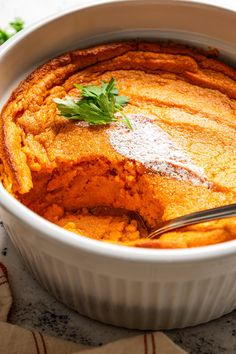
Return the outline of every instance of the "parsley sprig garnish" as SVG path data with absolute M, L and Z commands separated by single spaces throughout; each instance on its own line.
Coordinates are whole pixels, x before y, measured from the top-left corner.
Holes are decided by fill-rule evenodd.
M 1 45 L 18 32 L 23 29 L 24 25 L 24 21 L 22 19 L 18 18 L 15 19 L 15 20 L 9 23 L 9 26 L 11 30 L 10 32 L 7 30 L 1 29 L 0 27 L 0 45 Z
M 119 96 L 119 92 L 116 86 L 116 82 L 114 78 L 111 78 L 109 82 L 102 81 L 101 85 L 99 86 L 90 85 L 84 86 L 77 84 L 73 85 L 81 91 L 80 97 L 77 100 L 70 97 L 63 99 L 55 98 L 54 100 L 61 115 L 69 119 L 84 121 L 92 125 L 103 125 L 111 123 L 113 121 L 117 121 L 118 119 L 115 115 L 118 111 L 123 117 L 125 123 L 131 130 L 132 128 L 129 120 L 122 111 L 123 107 L 128 103 L 129 99 L 125 96 Z

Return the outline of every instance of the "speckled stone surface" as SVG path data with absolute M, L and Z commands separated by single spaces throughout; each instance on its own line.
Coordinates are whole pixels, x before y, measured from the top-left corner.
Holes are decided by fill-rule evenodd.
M 6 265 L 9 271 L 10 280 L 14 301 L 9 320 L 11 323 L 31 329 L 35 329 L 60 338 L 90 345 L 96 346 L 140 333 L 139 331 L 134 331 L 105 325 L 82 316 L 63 305 L 56 300 L 40 287 L 37 283 L 27 272 L 17 255 L 9 239 L 0 225 L 0 261 Z M 219 354 L 223 353 L 232 354 L 236 354 L 236 310 L 234 312 L 222 318 L 200 326 L 178 330 L 167 331 L 166 334 L 176 343 L 186 350 L 189 354 Z M 46 16 L 79 3 L 88 2 L 87 0 L 36 0 L 32 1 L 26 0 L 0 0 L 0 26 L 5 27 L 14 17 L 19 16 L 23 18 L 28 25 Z M 208 4 L 221 5 L 236 10 L 236 0 L 208 0 Z
M 10 322 L 26 328 L 39 330 L 47 334 L 87 345 L 97 346 L 122 338 L 128 337 L 142 332 L 135 330 L 129 330 L 102 324 L 96 321 L 88 319 L 71 310 L 61 303 L 56 300 L 40 287 L 34 279 L 27 272 L 19 258 L 9 238 L 6 234 L 2 226 L 0 226 L 0 262 L 2 262 L 7 266 L 9 273 L 14 302 L 9 318 Z M 236 310 L 230 314 L 212 322 L 191 328 L 167 331 L 165 332 L 174 342 L 178 344 L 189 353 L 194 354 L 222 354 L 220 353 L 232 354 L 236 354 Z

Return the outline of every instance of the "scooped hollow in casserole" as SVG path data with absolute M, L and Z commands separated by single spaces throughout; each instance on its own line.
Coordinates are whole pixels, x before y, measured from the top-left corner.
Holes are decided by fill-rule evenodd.
M 236 201 L 236 120 L 236 71 L 217 59 L 217 50 L 204 51 L 172 43 L 153 43 L 132 41 L 128 42 L 112 43 L 68 53 L 51 60 L 34 71 L 12 94 L 1 113 L 1 135 L 0 139 L 1 165 L 1 179 L 6 189 L 29 208 L 45 218 L 73 232 L 100 240 L 135 246 L 166 248 L 192 247 L 213 244 L 236 238 L 236 219 L 232 218 L 188 227 L 164 234 L 157 240 L 148 240 L 143 237 L 135 220 L 124 215 L 97 215 L 92 211 L 99 206 L 122 208 L 139 212 L 151 228 L 160 222 L 195 211 L 228 204 Z M 110 124 L 90 124 L 60 115 L 55 99 L 77 99 L 81 92 L 80 87 L 95 86 L 110 82 L 114 77 L 119 93 L 128 97 L 128 103 Z

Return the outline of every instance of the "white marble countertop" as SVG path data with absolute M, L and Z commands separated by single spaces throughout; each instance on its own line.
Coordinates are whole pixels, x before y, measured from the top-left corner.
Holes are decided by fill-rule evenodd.
M 140 332 L 105 325 L 82 316 L 64 306 L 44 291 L 26 271 L 23 265 L 20 261 L 13 247 L 1 224 L 0 227 L 0 262 L 2 262 L 8 267 L 13 295 L 14 301 L 9 320 L 13 323 L 27 328 L 39 330 L 51 335 L 57 336 L 64 339 L 91 345 L 100 345 L 123 337 L 127 337 Z M 219 319 L 206 324 L 190 328 L 168 331 L 166 333 L 170 338 L 190 353 L 195 354 L 218 354 L 223 353 L 232 354 L 236 353 L 236 310 L 230 314 Z M 26 25 L 33 23 L 44 17 L 82 2 L 89 2 L 78 0 L 0 0 L 0 27 L 6 27 L 9 21 L 19 16 L 25 20 Z M 221 5 L 236 10 L 236 0 L 208 0 L 209 3 Z

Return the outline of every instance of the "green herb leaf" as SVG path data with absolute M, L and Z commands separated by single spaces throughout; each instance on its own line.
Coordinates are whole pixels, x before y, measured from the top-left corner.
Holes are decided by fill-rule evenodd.
M 21 31 L 24 27 L 24 21 L 20 18 L 15 18 L 15 20 L 11 22 L 10 21 L 10 26 L 17 32 Z
M 2 45 L 4 43 L 15 34 L 21 30 L 23 29 L 24 25 L 24 21 L 22 19 L 18 18 L 17 17 L 14 21 L 10 22 L 9 26 L 14 30 L 14 32 L 10 32 L 6 30 L 2 29 L 0 29 L 0 45 Z
M 116 82 L 114 78 L 110 78 L 112 79 L 107 83 L 103 80 L 100 86 L 89 85 L 85 86 L 77 84 L 73 85 L 82 92 L 77 100 L 70 97 L 63 99 L 56 98 L 54 100 L 61 115 L 69 119 L 72 119 L 84 121 L 92 125 L 102 125 L 110 123 L 117 120 L 115 113 L 120 112 L 124 118 L 123 120 L 129 129 L 132 129 L 130 122 L 126 116 L 121 112 L 123 108 L 129 101 L 128 97 L 124 96 L 119 96 L 119 92 L 116 86 Z
M 2 29 L 0 29 L 0 45 L 1 45 L 5 42 L 10 38 L 10 36 L 7 32 Z
M 71 98 L 69 97 L 65 99 L 64 100 L 56 98 L 55 100 L 54 98 L 54 102 L 57 103 L 57 106 L 61 114 L 62 115 L 68 118 L 71 118 L 75 116 L 79 116 L 80 112 L 79 113 L 79 108 L 76 104 L 76 102 Z
M 116 100 L 116 104 L 117 108 L 119 106 L 123 107 L 124 106 L 128 103 L 129 99 L 125 96 L 117 96 Z

